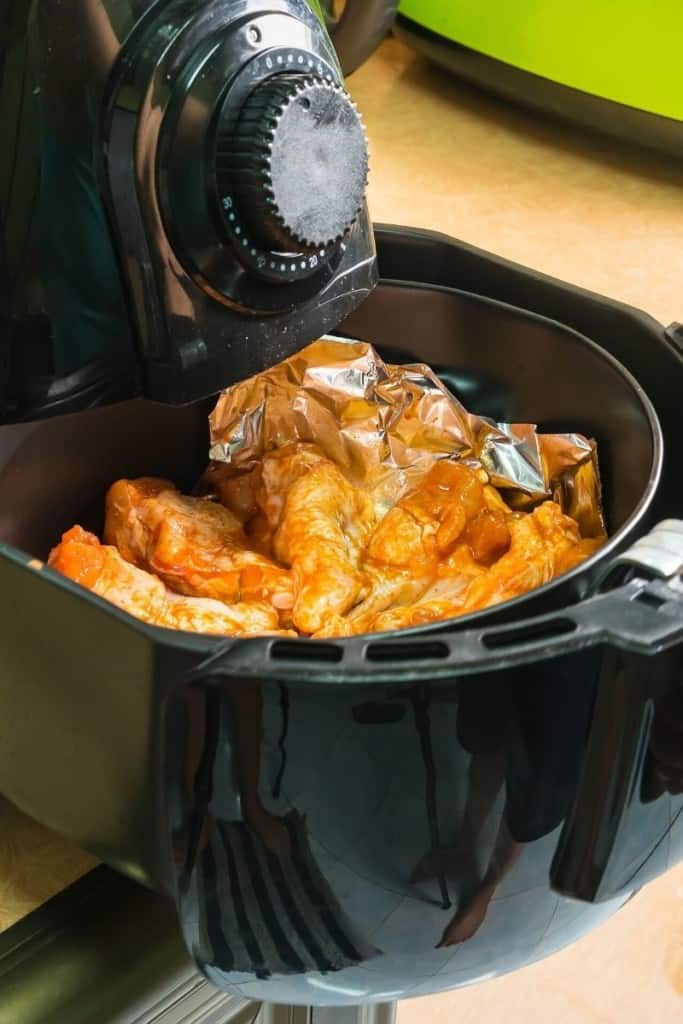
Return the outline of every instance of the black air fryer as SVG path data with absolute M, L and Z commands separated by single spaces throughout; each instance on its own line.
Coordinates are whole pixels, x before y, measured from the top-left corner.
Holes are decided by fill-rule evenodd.
M 9 13 L 0 105 L 13 142 L 0 153 L 3 252 L 0 471 L 0 789 L 19 806 L 158 895 L 101 868 L 34 921 L 0 939 L 0 964 L 9 980 L 9 1012 L 27 1024 L 63 1018 L 86 997 L 98 1024 L 115 1020 L 125 957 L 135 960 L 135 990 L 177 970 L 176 930 L 208 982 L 247 1001 L 310 1006 L 364 1006 L 357 1019 L 390 1020 L 387 1002 L 445 990 L 521 967 L 575 940 L 624 904 L 643 884 L 683 858 L 683 525 L 680 521 L 682 334 L 634 310 L 526 270 L 442 236 L 386 226 L 371 232 L 363 200 L 368 158 L 363 130 L 316 7 L 297 0 L 142 3 L 43 0 Z M 598 440 L 610 541 L 598 554 L 568 574 L 513 602 L 422 630 L 333 641 L 203 637 L 148 627 L 51 571 L 43 563 L 52 543 L 74 521 L 99 530 L 105 490 L 119 476 L 160 475 L 191 488 L 208 460 L 207 414 L 217 391 L 337 327 L 342 336 L 368 338 L 392 361 L 428 361 L 467 407 L 501 422 L 534 421 L 546 432 L 580 429 Z M 45 985 L 48 1016 L 27 1016 L 27 992 L 38 992 L 46 948 L 62 979 L 67 960 L 84 988 Z

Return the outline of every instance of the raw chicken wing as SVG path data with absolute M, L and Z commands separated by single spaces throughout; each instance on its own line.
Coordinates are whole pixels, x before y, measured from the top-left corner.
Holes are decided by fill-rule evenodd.
M 48 564 L 57 571 L 109 601 L 124 611 L 146 622 L 156 624 L 164 617 L 166 605 L 166 589 L 158 578 L 128 563 L 114 547 L 101 545 L 97 537 L 77 525 L 63 535 L 61 543 L 50 553 Z
M 284 612 L 293 605 L 292 581 L 289 574 L 263 555 L 250 549 L 239 519 L 226 508 L 208 499 L 184 497 L 169 481 L 144 478 L 134 481 L 122 480 L 113 485 L 107 496 L 104 541 L 116 546 L 129 561 L 158 575 L 172 590 L 186 595 L 211 598 L 231 604 L 237 602 L 265 602 Z
M 386 610 L 374 618 L 370 625 L 369 632 L 380 632 L 426 625 L 433 622 L 456 616 L 460 611 L 460 605 L 446 599 L 435 598 L 430 600 L 424 600 L 411 605 Z
M 324 626 L 314 634 L 316 639 L 356 635 L 366 632 L 378 614 L 390 606 L 410 604 L 418 599 L 430 584 L 430 577 L 426 575 L 415 575 L 406 569 L 387 567 L 377 567 L 367 563 L 365 569 L 367 582 L 370 588 L 368 596 L 344 615 L 329 616 Z
M 463 464 L 442 459 L 431 468 L 419 485 L 403 496 L 381 521 L 369 543 L 365 568 L 370 581 L 370 593 L 363 602 L 351 611 L 344 623 L 334 622 L 328 624 L 326 635 L 347 635 L 361 633 L 373 628 L 376 616 L 388 609 L 410 605 L 423 595 L 437 576 L 441 562 L 456 546 L 469 524 L 473 524 L 486 510 L 485 490 L 478 472 Z
M 273 464 L 265 460 L 263 477 L 264 507 L 272 524 L 280 520 L 274 539 L 274 553 L 279 560 L 292 567 L 296 594 L 292 617 L 295 626 L 303 633 L 312 634 L 323 628 L 330 617 L 342 615 L 364 596 L 367 586 L 365 577 L 359 568 L 361 557 L 374 523 L 374 506 L 368 496 L 348 482 L 336 465 L 324 458 L 299 450 L 282 459 L 273 473 Z
M 77 526 L 65 533 L 60 544 L 50 553 L 49 566 L 111 602 L 124 611 L 148 623 L 187 631 L 225 635 L 234 635 L 277 632 L 278 618 L 274 609 L 266 604 L 237 604 L 230 606 L 214 600 L 181 596 L 168 592 L 161 581 L 155 576 L 126 561 L 114 547 L 102 545 L 94 535 Z
M 483 508 L 468 525 L 465 535 L 467 546 L 472 557 L 476 562 L 485 565 L 489 565 L 503 555 L 510 548 L 511 538 L 508 520 L 508 516 L 499 511 L 492 511 L 487 508 Z
M 272 534 L 276 532 L 282 521 L 287 497 L 294 484 L 312 468 L 321 463 L 329 462 L 317 446 L 310 444 L 301 443 L 289 445 L 266 454 L 257 470 L 254 480 L 255 501 L 265 519 Z
M 392 608 L 374 617 L 369 625 L 369 631 L 374 632 L 419 626 L 479 610 L 516 597 L 550 580 L 587 557 L 596 547 L 596 541 L 581 541 L 576 522 L 562 513 L 558 505 L 549 500 L 527 515 L 512 515 L 501 521 L 481 520 L 479 515 L 471 522 L 466 535 L 469 543 L 459 545 L 442 567 L 440 578 L 417 603 L 404 607 Z M 488 569 L 479 563 L 497 558 Z M 504 554 L 499 554 L 508 544 L 510 549 Z
M 296 635 L 292 631 L 279 629 L 278 614 L 269 604 L 253 602 L 243 602 L 230 605 L 208 598 L 192 598 L 166 591 L 167 607 L 162 624 L 168 627 L 189 632 L 226 635 L 252 635 L 256 634 L 281 635 Z
M 410 567 L 415 574 L 435 572 L 440 559 L 451 551 L 468 525 L 485 507 L 484 488 L 478 472 L 462 463 L 441 459 L 430 470 L 418 486 L 402 497 L 383 519 L 371 539 L 368 550 L 369 558 L 377 564 L 400 567 Z
M 462 607 L 464 613 L 478 610 L 509 600 L 550 581 L 558 572 L 558 567 L 579 544 L 581 540 L 576 522 L 564 514 L 556 503 L 547 500 L 531 513 L 510 519 L 509 526 L 511 537 L 510 549 L 483 575 L 474 580 L 469 588 Z

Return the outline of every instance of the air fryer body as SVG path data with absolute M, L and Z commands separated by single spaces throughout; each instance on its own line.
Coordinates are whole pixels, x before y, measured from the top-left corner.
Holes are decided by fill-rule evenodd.
M 455 4 L 445 0 L 401 0 L 396 32 L 436 62 L 469 80 L 512 99 L 549 112 L 598 131 L 680 156 L 683 152 L 683 99 L 678 81 L 678 41 L 683 31 L 683 11 L 675 0 L 658 4 L 655 12 L 645 0 L 624 0 L 618 4 L 593 4 L 586 0 L 571 4 L 558 0 L 479 3 L 475 0 Z
M 374 243 L 365 208 L 317 240 L 271 207 L 268 190 L 254 195 L 263 125 L 311 109 L 322 96 L 339 110 L 338 129 L 357 141 L 355 114 L 340 95 L 339 67 L 315 5 L 298 0 L 37 0 L 9 10 L 0 91 L 2 121 L 15 127 L 0 157 L 3 249 L 0 288 L 0 787 L 15 803 L 127 874 L 174 899 L 188 949 L 212 982 L 273 1003 L 351 1004 L 428 994 L 511 970 L 563 946 L 616 910 L 637 888 L 683 856 L 683 799 L 661 768 L 680 703 L 679 598 L 663 579 L 641 589 L 638 579 L 588 605 L 583 600 L 598 578 L 598 561 L 521 603 L 465 625 L 445 624 L 424 636 L 324 643 L 220 640 L 165 631 L 139 624 L 45 567 L 44 559 L 57 534 L 76 519 L 97 529 L 105 489 L 115 477 L 158 473 L 189 488 L 206 463 L 208 398 L 226 384 L 271 363 L 342 321 L 393 357 L 429 359 L 477 407 L 500 417 L 535 416 L 550 429 L 594 429 L 604 455 L 606 494 L 614 535 L 605 563 L 645 531 L 651 518 L 678 514 L 680 357 L 659 324 L 438 237 L 388 231 L 379 234 L 386 284 L 353 314 L 376 282 Z M 494 863 L 505 864 L 479 928 L 458 945 L 438 945 Z M 555 402 L 545 389 L 544 349 L 564 382 Z M 514 373 L 496 351 L 504 337 L 530 373 Z M 352 165 L 330 201 L 355 205 Z M 589 412 L 587 379 L 614 399 Z M 294 182 L 309 170 L 301 150 L 290 165 Z M 636 374 L 650 401 L 611 356 Z M 522 294 L 529 311 L 510 308 Z M 576 331 L 604 345 L 608 357 Z
M 376 276 L 372 234 L 362 200 L 362 157 L 348 173 L 360 195 L 360 209 L 351 226 L 342 223 L 339 238 L 274 241 L 249 205 L 251 199 L 240 185 L 240 146 L 251 156 L 251 140 L 244 141 L 244 111 L 250 102 L 287 86 L 286 104 L 311 80 L 318 92 L 340 95 L 341 72 L 317 4 L 296 0 L 220 0 L 148 2 L 144 0 L 37 0 L 9 6 L 0 51 L 0 110 L 6 137 L 0 160 L 3 263 L 0 267 L 0 419 L 6 422 L 40 418 L 142 393 L 161 401 L 189 402 L 270 364 L 337 323 L 370 291 Z M 345 101 L 337 122 L 341 132 L 358 129 L 350 101 Z M 305 170 L 306 150 L 292 143 L 292 179 Z
M 189 487 L 206 464 L 208 403 L 176 407 L 139 400 L 0 430 L 0 788 L 21 807 L 97 854 L 105 862 L 173 899 L 189 952 L 212 983 L 277 1003 L 352 1004 L 431 994 L 510 971 L 565 946 L 615 912 L 639 887 L 683 858 L 683 798 L 664 771 L 683 711 L 679 646 L 666 646 L 665 634 L 683 623 L 681 608 L 662 585 L 641 601 L 639 586 L 584 602 L 601 569 L 597 563 L 522 601 L 464 623 L 441 623 L 427 632 L 321 643 L 262 639 L 232 642 L 159 630 L 136 622 L 43 566 L 55 533 L 78 518 L 87 528 L 100 528 L 104 490 L 116 476 L 156 473 Z M 370 338 L 393 360 L 429 359 L 461 397 L 494 416 L 518 418 L 525 409 L 550 429 L 590 426 L 602 451 L 606 504 L 616 545 L 601 565 L 644 532 L 650 520 L 677 514 L 682 442 L 676 429 L 681 359 L 659 325 L 633 310 L 555 282 L 443 237 L 397 229 L 378 232 L 380 264 L 387 279 L 340 329 Z M 495 847 L 503 870 L 479 928 L 465 942 L 435 948 L 491 867 Z M 647 383 L 668 447 L 663 467 L 653 408 L 621 367 L 577 332 L 592 336 Z M 507 303 L 524 295 L 527 311 Z M 592 386 L 612 400 L 594 402 Z

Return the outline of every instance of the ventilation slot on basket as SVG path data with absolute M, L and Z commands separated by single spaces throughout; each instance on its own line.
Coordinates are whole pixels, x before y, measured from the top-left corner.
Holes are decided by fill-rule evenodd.
M 576 631 L 576 624 L 571 620 L 564 618 L 557 618 L 544 621 L 517 629 L 485 633 L 480 640 L 484 646 L 491 649 L 498 649 L 506 647 L 520 646 L 527 642 L 551 638 L 568 634 Z
M 404 661 L 415 661 L 433 659 L 443 659 L 448 657 L 450 652 L 448 645 L 440 642 L 415 642 L 411 643 L 371 643 L 366 650 L 366 659 L 373 662 Z
M 306 641 L 297 642 L 293 641 L 277 640 L 270 646 L 270 657 L 275 660 L 303 662 L 316 662 L 339 663 L 343 657 L 343 652 L 341 648 L 332 644 Z

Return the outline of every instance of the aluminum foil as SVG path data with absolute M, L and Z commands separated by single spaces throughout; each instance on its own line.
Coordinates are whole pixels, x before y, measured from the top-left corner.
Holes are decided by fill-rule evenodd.
M 522 510 L 551 497 L 578 520 L 584 536 L 597 536 L 604 531 L 595 443 L 579 434 L 540 435 L 534 424 L 497 423 L 467 411 L 426 364 L 396 365 L 386 364 L 369 343 L 323 338 L 268 370 L 228 388 L 220 396 L 210 419 L 210 468 L 204 484 L 210 488 L 211 473 L 238 474 L 253 469 L 268 451 L 296 442 L 314 443 L 357 484 L 371 493 L 380 513 L 391 507 L 405 491 L 416 485 L 437 459 L 448 457 L 466 460 L 469 464 L 483 467 L 512 507 Z

